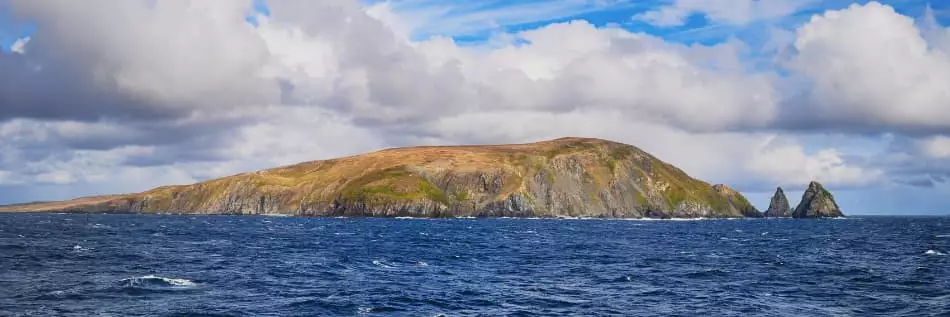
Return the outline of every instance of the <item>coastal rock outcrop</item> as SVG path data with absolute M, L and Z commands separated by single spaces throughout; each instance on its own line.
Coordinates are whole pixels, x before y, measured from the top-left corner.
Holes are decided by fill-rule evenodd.
M 768 208 L 764 213 L 764 217 L 792 217 L 792 211 L 788 200 L 782 188 L 778 187 L 775 193 L 771 199 L 770 204 Z
M 0 211 L 41 211 L 139 213 L 264 214 L 288 214 L 304 216 L 518 217 L 683 218 L 714 218 L 759 216 L 759 212 L 739 193 L 722 185 L 714 186 L 691 177 L 681 170 L 633 146 L 605 140 L 585 138 L 563 138 L 554 140 L 524 144 L 468 146 L 436 146 L 397 148 L 330 160 L 314 161 L 215 179 L 189 185 L 160 187 L 140 193 L 61 202 L 0 207 Z
M 757 209 L 742 195 L 737 191 L 723 184 L 713 185 L 713 189 L 718 193 L 729 200 L 730 204 L 736 207 L 744 217 L 757 218 L 763 216 L 761 212 Z
M 844 215 L 835 201 L 833 195 L 825 189 L 822 185 L 817 182 L 812 181 L 804 193 L 801 201 L 792 214 L 793 218 L 821 218 L 844 217 Z

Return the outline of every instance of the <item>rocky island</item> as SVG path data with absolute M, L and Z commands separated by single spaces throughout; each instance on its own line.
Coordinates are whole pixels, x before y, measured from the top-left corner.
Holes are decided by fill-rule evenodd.
M 844 217 L 844 215 L 835 201 L 832 194 L 817 182 L 812 181 L 803 194 L 801 201 L 791 215 L 795 218 L 827 218 Z
M 784 218 L 791 217 L 792 213 L 789 202 L 784 192 L 781 187 L 778 187 L 775 193 L 771 199 L 768 209 L 764 212 L 763 216 L 773 218 Z
M 215 179 L 189 185 L 167 186 L 132 194 L 88 197 L 67 201 L 0 206 L 0 211 L 43 212 L 234 214 L 284 214 L 304 216 L 393 217 L 553 217 L 630 218 L 716 218 L 761 217 L 761 213 L 740 193 L 724 185 L 713 185 L 691 177 L 681 170 L 631 145 L 591 138 L 562 138 L 553 140 L 524 144 L 466 146 L 433 146 L 396 148 L 336 159 L 314 161 Z M 818 195 L 816 204 L 821 209 L 826 197 Z M 827 211 L 822 209 L 816 214 L 825 215 Z
M 516 217 L 608 217 L 612 218 L 727 217 L 758 216 L 758 211 L 739 193 L 724 186 L 714 186 L 689 176 L 681 170 L 633 146 L 599 139 L 563 138 L 528 144 L 469 146 L 440 146 L 397 148 L 337 159 L 314 161 L 206 181 L 190 185 L 161 187 L 141 193 L 83 198 L 64 202 L 25 204 L 0 208 L 7 211 L 114 212 L 151 213 L 262 214 L 278 213 L 311 216 Z

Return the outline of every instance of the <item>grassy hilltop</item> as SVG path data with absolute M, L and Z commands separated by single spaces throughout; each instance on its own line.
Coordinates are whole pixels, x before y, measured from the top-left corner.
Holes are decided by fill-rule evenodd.
M 279 213 L 314 216 L 397 216 L 442 217 L 475 216 L 656 218 L 671 217 L 745 217 L 761 215 L 741 194 L 723 185 L 712 185 L 690 177 L 682 171 L 633 146 L 599 139 L 577 138 L 563 138 L 554 140 L 525 144 L 470 146 L 439 146 L 396 148 L 343 158 L 309 162 L 215 179 L 190 185 L 161 187 L 135 194 L 88 197 L 69 201 L 23 204 L 0 207 L 0 211 L 43 211 L 232 214 L 260 214 Z

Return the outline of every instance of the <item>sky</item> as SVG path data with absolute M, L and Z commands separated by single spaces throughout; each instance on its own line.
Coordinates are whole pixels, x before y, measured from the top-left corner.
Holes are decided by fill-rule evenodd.
M 351 155 L 397 146 L 520 143 L 570 136 L 602 138 L 635 145 L 707 182 L 726 184 L 741 191 L 763 211 L 776 187 L 782 185 L 794 205 L 809 181 L 819 181 L 834 193 L 842 210 L 848 215 L 950 215 L 950 5 L 947 1 L 743 0 L 496 0 L 474 1 L 422 0 L 257 0 L 211 1 L 189 0 L 9 0 L 0 3 L 0 204 L 141 191 L 161 185 L 184 184 L 292 163 Z

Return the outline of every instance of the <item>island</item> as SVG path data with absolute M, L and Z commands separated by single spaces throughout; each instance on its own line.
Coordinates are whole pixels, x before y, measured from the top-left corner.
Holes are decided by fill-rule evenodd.
M 603 218 L 725 218 L 762 217 L 761 213 L 739 192 L 722 184 L 713 185 L 689 176 L 683 171 L 634 146 L 601 139 L 572 137 L 523 144 L 452 146 L 425 146 L 396 148 L 336 159 L 313 161 L 214 179 L 193 184 L 161 187 L 139 193 L 86 197 L 68 201 L 31 203 L 0 207 L 0 212 L 166 213 L 251 215 L 274 214 L 306 216 L 385 217 L 532 217 L 547 218 L 570 217 Z M 804 207 L 802 216 L 826 216 L 826 212 L 812 213 L 806 211 L 813 205 L 823 208 L 830 197 L 823 188 L 811 199 L 818 202 Z

